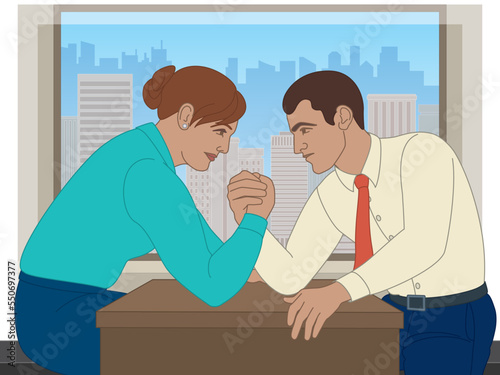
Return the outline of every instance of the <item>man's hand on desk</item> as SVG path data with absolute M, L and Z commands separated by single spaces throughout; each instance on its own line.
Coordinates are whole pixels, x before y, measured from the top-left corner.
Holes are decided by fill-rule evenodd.
M 325 322 L 338 308 L 344 302 L 350 300 L 350 295 L 341 283 L 334 283 L 322 288 L 304 289 L 294 296 L 284 298 L 284 301 L 291 304 L 288 314 L 288 324 L 293 325 L 292 332 L 292 338 L 296 339 L 298 336 L 303 323 L 305 322 L 305 332 L 304 336 L 307 341 L 312 337 L 316 338 Z

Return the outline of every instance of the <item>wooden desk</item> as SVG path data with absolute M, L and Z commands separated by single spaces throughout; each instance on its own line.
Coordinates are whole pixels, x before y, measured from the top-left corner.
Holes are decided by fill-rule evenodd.
M 298 340 L 291 339 L 291 329 L 286 322 L 288 306 L 279 294 L 263 283 L 248 284 L 232 299 L 220 307 L 213 308 L 200 301 L 175 280 L 152 280 L 97 312 L 96 324 L 101 330 L 101 375 L 152 374 L 192 375 L 203 374 L 237 375 L 241 374 L 266 375 L 318 374 L 365 375 L 399 374 L 399 329 L 403 327 L 403 313 L 375 297 L 370 296 L 355 302 L 342 304 L 337 312 L 328 319 L 318 337 L 305 342 L 302 330 Z M 308 287 L 321 287 L 332 281 L 314 280 Z

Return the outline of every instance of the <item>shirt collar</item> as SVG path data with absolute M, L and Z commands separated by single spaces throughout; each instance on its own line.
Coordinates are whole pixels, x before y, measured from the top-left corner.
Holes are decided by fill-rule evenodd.
M 380 172 L 381 152 L 381 143 L 379 138 L 373 134 L 369 133 L 370 137 L 370 147 L 369 152 L 361 173 L 365 175 L 370 179 L 374 186 L 377 186 L 378 181 Z M 335 170 L 338 177 L 344 186 L 351 191 L 354 191 L 354 182 L 356 175 L 347 173 L 343 171 L 336 167 Z
M 161 134 L 154 123 L 147 123 L 136 128 L 144 133 L 148 137 L 163 159 L 166 165 L 175 173 L 175 167 L 171 155 L 165 142 Z

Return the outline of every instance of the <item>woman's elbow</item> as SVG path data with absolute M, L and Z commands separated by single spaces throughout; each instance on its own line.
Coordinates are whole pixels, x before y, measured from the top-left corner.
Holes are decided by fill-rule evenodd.
M 222 305 L 232 298 L 235 294 L 219 293 L 209 293 L 203 296 L 199 296 L 200 299 L 208 305 L 212 307 L 217 307 Z
M 218 307 L 222 305 L 226 302 L 227 302 L 227 299 L 223 299 L 219 298 L 210 297 L 208 298 L 203 299 L 204 302 L 211 307 Z

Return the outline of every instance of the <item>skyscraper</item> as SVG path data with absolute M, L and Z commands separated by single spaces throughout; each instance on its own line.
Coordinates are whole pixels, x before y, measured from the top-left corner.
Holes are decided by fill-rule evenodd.
M 273 210 L 271 214 L 270 224 L 270 230 L 283 246 L 286 246 L 292 229 L 308 197 L 308 165 L 302 155 L 294 153 L 293 146 L 293 135 L 289 132 L 280 132 L 280 135 L 275 135 L 271 136 L 271 177 L 274 183 L 276 192 L 276 202 Z
M 134 54 L 133 55 L 129 55 L 124 52 L 122 52 L 122 69 L 125 70 L 133 70 L 137 67 L 139 63 L 137 49 L 136 49 Z
M 301 77 L 308 74 L 316 71 L 316 64 L 304 57 L 299 57 L 299 77 Z
M 81 55 L 79 59 L 79 64 L 84 67 L 87 68 L 91 68 L 95 66 L 95 45 L 93 44 L 88 43 L 84 42 L 81 42 Z M 75 47 L 71 46 L 71 50 Z
M 67 47 L 61 47 L 61 60 L 63 65 L 68 65 L 72 67 L 77 64 L 77 44 L 73 43 L 69 43 Z
M 429 104 L 423 104 L 418 106 L 419 114 L 419 131 L 423 132 L 427 132 L 439 135 L 439 105 L 437 104 L 433 105 Z
M 296 65 L 295 61 L 280 61 L 280 71 L 281 79 L 284 81 L 291 81 L 291 82 L 295 81 L 296 75 Z
M 132 128 L 133 95 L 132 74 L 78 74 L 78 118 L 77 122 L 79 131 L 79 159 L 80 165 L 84 163 L 92 153 L 105 143 L 114 137 Z
M 239 148 L 239 161 L 240 171 L 246 170 L 252 173 L 256 172 L 260 174 L 264 174 L 264 162 L 263 158 L 264 154 L 264 148 Z
M 163 41 L 161 41 L 159 50 L 151 46 L 151 63 L 155 65 L 156 69 L 158 69 L 167 65 L 170 65 L 168 61 L 167 60 L 167 50 L 163 48 Z
M 61 120 L 61 189 L 63 188 L 79 167 L 78 138 L 78 132 L 77 117 L 71 116 L 73 117 L 62 117 Z
M 238 84 L 238 58 L 228 58 L 228 65 L 226 68 L 225 74 L 235 85 Z
M 336 70 L 336 71 L 340 70 L 341 64 L 341 56 L 339 52 L 336 51 L 332 51 L 328 56 L 328 69 L 331 70 Z
M 211 226 L 212 218 L 211 191 L 212 187 L 211 180 L 211 170 L 210 168 L 205 171 L 197 171 L 187 165 L 186 170 L 186 185 L 190 193 L 197 208 L 204 218 L 209 226 Z
M 413 94 L 372 94 L 367 95 L 368 103 L 368 123 L 370 132 L 380 137 L 391 137 L 416 131 L 416 104 L 417 96 Z
M 353 67 L 359 67 L 360 65 L 360 47 L 358 46 L 351 46 L 350 49 L 350 66 Z
M 217 235 L 224 241 L 230 237 L 236 228 L 236 224 L 233 213 L 230 209 L 227 199 L 227 186 L 231 177 L 240 171 L 238 155 L 239 142 L 239 138 L 231 138 L 229 151 L 225 154 L 219 154 L 215 161 L 211 163 L 210 167 L 211 171 L 211 222 L 212 228 Z

